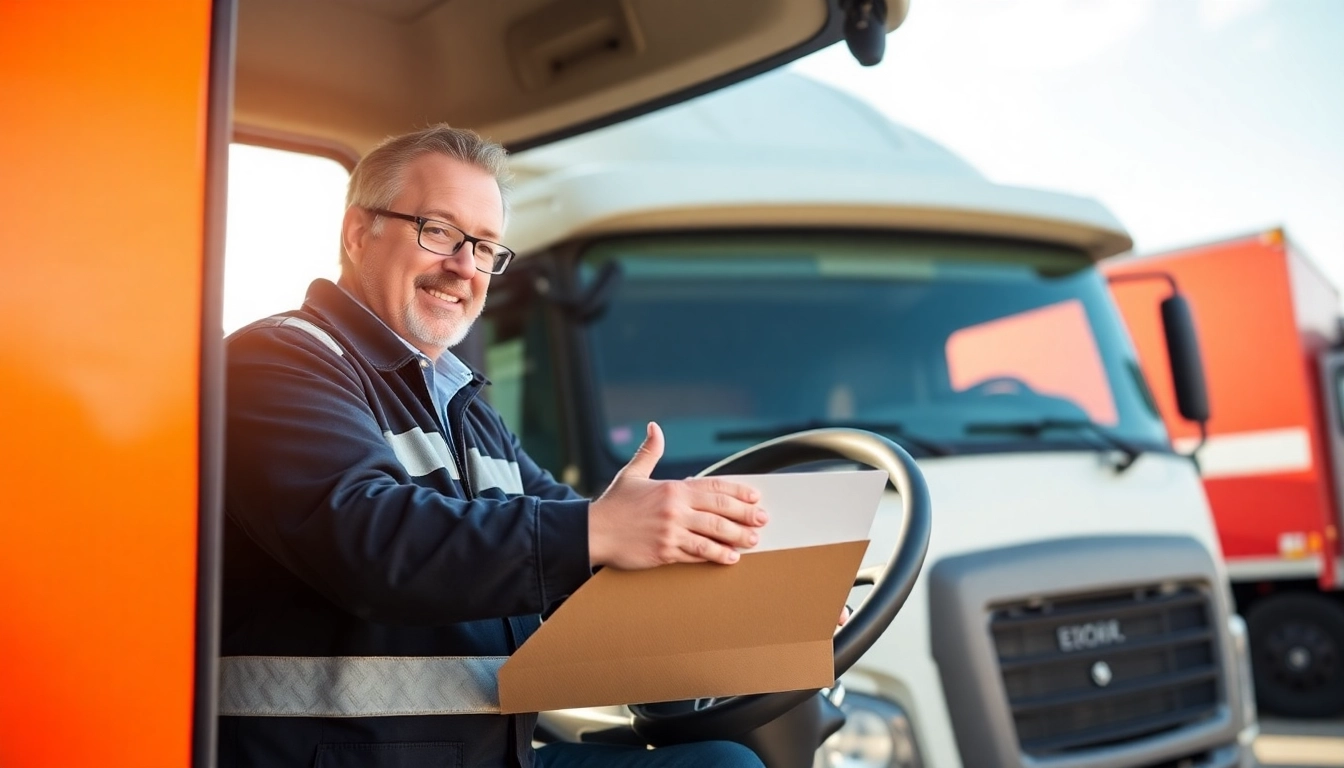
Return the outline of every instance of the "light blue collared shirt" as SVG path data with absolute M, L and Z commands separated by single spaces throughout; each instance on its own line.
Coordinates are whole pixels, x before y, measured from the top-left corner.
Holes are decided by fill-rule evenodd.
M 417 356 L 433 401 L 444 429 L 444 439 L 451 444 L 449 417 L 446 408 L 456 394 L 472 380 L 473 376 L 471 371 L 463 362 L 446 349 L 436 361 L 431 361 L 429 357 L 407 340 L 387 327 Z M 346 291 L 350 297 L 377 317 L 359 298 Z
M 472 380 L 473 375 L 470 369 L 450 352 L 445 350 L 436 361 L 431 361 L 427 356 L 404 339 L 401 339 L 417 354 L 438 413 L 442 419 L 445 432 L 444 438 L 448 439 L 449 421 L 446 407 L 455 395 Z

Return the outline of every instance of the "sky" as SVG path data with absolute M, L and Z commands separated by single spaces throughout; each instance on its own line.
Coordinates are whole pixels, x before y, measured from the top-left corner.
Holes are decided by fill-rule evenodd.
M 225 243 L 223 331 L 229 333 L 250 321 L 300 306 L 309 283 L 318 276 L 334 280 L 338 275 L 339 237 L 348 172 L 334 160 L 236 144 L 230 150 Z
M 1055 190 L 1096 198 L 1113 211 L 1133 235 L 1136 252 L 1149 253 L 1279 227 L 1340 287 L 1344 282 L 1344 1 L 1326 0 L 913 0 L 906 22 L 888 37 L 885 61 L 873 68 L 859 68 L 843 46 L 829 48 L 794 65 L 794 70 L 860 97 L 890 117 L 949 148 L 998 183 Z
M 915 0 L 903 26 L 888 37 L 886 59 L 877 67 L 861 68 L 841 43 L 792 65 L 794 70 L 859 96 L 895 120 L 946 146 L 998 183 L 1060 191 L 1096 198 L 1112 210 L 1129 230 L 1142 254 L 1280 227 L 1337 285 L 1344 286 L 1344 31 L 1344 0 Z M 297 306 L 310 279 L 337 275 L 336 248 L 346 172 L 332 161 L 236 146 L 231 155 L 225 286 L 225 332 L 267 314 Z

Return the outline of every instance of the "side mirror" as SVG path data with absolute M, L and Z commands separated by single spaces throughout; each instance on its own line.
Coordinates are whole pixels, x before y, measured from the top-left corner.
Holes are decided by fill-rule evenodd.
M 843 30 L 847 45 L 852 55 L 862 66 L 871 67 L 881 62 L 885 53 L 887 8 L 885 0 L 850 0 L 841 3 L 845 16 Z
M 1182 294 L 1174 293 L 1160 303 L 1160 310 L 1178 409 L 1182 417 L 1190 421 L 1205 422 L 1211 417 L 1201 353 L 1190 304 Z

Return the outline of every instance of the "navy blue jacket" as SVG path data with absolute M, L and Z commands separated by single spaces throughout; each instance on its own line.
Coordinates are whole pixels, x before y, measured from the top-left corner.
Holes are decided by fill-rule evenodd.
M 539 616 L 591 576 L 587 547 L 588 502 L 531 461 L 495 411 L 478 397 L 485 381 L 479 374 L 449 402 L 448 445 L 417 357 L 384 323 L 333 283 L 314 281 L 302 309 L 250 324 L 227 338 L 227 432 L 222 656 L 508 656 L 539 624 Z M 413 715 L 375 718 L 221 717 L 220 768 L 260 765 L 398 766 L 403 764 L 530 765 L 533 717 Z

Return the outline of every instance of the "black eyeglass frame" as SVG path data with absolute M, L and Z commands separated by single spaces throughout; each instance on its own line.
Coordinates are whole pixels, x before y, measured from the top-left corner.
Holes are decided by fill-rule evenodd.
M 422 239 L 424 227 L 431 222 L 457 232 L 461 235 L 464 244 L 469 242 L 472 247 L 472 256 L 475 268 L 481 272 L 494 275 L 502 274 L 516 255 L 515 251 L 500 243 L 472 236 L 451 223 L 440 220 L 377 208 L 364 208 L 369 212 L 376 215 L 400 219 L 417 224 L 417 244 L 426 251 L 444 256 L 454 256 L 461 247 L 460 243 L 452 252 L 446 253 L 435 250 L 424 245 Z M 475 251 L 477 243 L 485 243 L 500 249 L 495 262 L 503 261 L 494 269 L 483 269 L 476 259 Z

